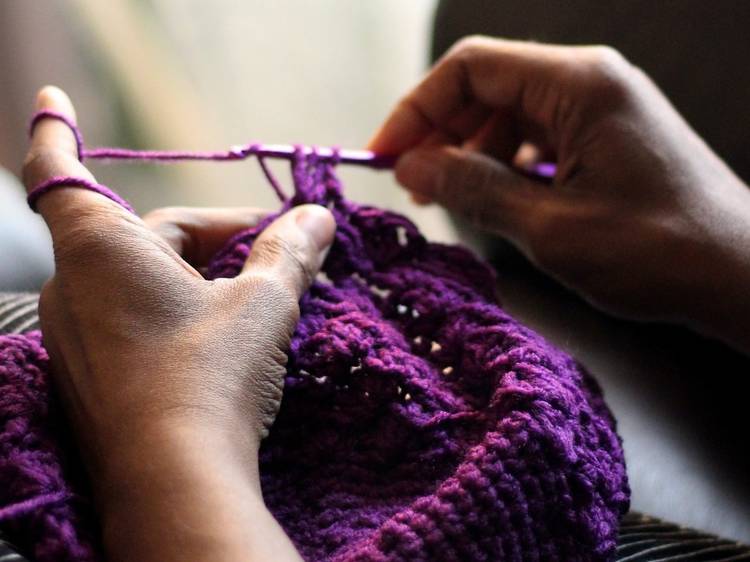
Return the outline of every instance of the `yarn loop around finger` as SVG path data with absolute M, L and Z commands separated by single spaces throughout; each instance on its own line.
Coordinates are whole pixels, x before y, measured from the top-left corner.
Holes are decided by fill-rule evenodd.
M 55 176 L 44 181 L 33 188 L 29 193 L 27 197 L 27 202 L 29 206 L 34 212 L 38 212 L 37 207 L 39 199 L 46 194 L 55 189 L 64 188 L 79 188 L 88 190 L 99 194 L 113 201 L 121 206 L 131 213 L 136 214 L 134 208 L 123 198 L 115 192 L 106 186 L 85 178 L 72 176 Z
M 33 136 L 35 129 L 40 122 L 45 119 L 52 119 L 57 120 L 65 124 L 71 131 L 75 139 L 77 149 L 77 153 L 79 161 L 83 161 L 84 155 L 84 143 L 83 136 L 80 130 L 73 120 L 65 114 L 52 110 L 45 109 L 37 112 L 31 119 L 29 127 L 29 137 Z

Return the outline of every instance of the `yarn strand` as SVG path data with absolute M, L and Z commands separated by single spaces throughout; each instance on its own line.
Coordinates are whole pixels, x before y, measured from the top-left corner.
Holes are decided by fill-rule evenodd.
M 83 136 L 77 125 L 67 115 L 51 110 L 43 110 L 36 113 L 32 118 L 29 129 L 30 136 L 40 121 L 47 118 L 59 120 L 68 126 L 75 136 L 80 160 L 117 160 L 170 162 L 193 161 L 233 161 L 244 160 L 250 157 L 283 159 L 291 161 L 295 158 L 299 147 L 281 144 L 263 144 L 254 142 L 243 145 L 235 145 L 226 150 L 214 151 L 150 150 L 141 150 L 113 147 L 85 148 Z M 308 155 L 315 153 L 319 160 L 337 163 L 364 166 L 376 169 L 388 169 L 394 166 L 396 158 L 391 155 L 377 154 L 367 150 L 343 149 L 324 147 L 301 146 L 303 154 Z
M 7 506 L 0 508 L 0 521 L 4 521 L 16 518 L 20 516 L 38 509 L 41 507 L 66 501 L 70 498 L 70 494 L 63 491 L 61 492 L 49 493 L 29 498 Z
M 27 198 L 27 202 L 29 206 L 34 212 L 38 212 L 37 209 L 38 200 L 44 195 L 54 189 L 68 187 L 82 188 L 102 195 L 120 205 L 131 213 L 136 214 L 134 208 L 123 198 L 106 186 L 81 177 L 69 176 L 55 176 L 39 184 L 30 191 Z
M 365 150 L 341 150 L 336 147 L 319 147 L 272 144 L 267 145 L 255 142 L 233 146 L 226 150 L 216 151 L 140 150 L 115 147 L 86 148 L 82 134 L 76 123 L 69 116 L 53 110 L 41 110 L 32 117 L 29 127 L 29 136 L 33 135 L 36 126 L 44 119 L 54 119 L 62 122 L 70 129 L 75 139 L 79 161 L 90 160 L 147 161 L 167 163 L 190 161 L 211 161 L 215 162 L 240 161 L 253 157 L 257 159 L 262 172 L 280 201 L 284 204 L 289 199 L 267 165 L 266 158 L 284 159 L 293 162 L 301 156 L 314 156 L 316 160 L 335 167 L 338 163 L 359 165 L 377 169 L 392 168 L 395 163 L 395 157 L 387 155 L 378 154 Z M 31 189 L 27 199 L 29 206 L 36 212 L 37 202 L 40 197 L 54 188 L 65 187 L 77 187 L 96 192 L 120 204 L 130 212 L 135 212 L 130 204 L 106 186 L 82 178 L 70 177 L 54 177 Z

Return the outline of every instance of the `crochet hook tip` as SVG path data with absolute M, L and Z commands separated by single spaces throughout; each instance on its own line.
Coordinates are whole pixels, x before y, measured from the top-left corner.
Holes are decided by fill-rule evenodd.
M 326 160 L 334 160 L 338 163 L 360 165 L 378 169 L 390 169 L 395 165 L 396 157 L 391 155 L 379 154 L 365 149 L 340 149 L 328 147 L 298 146 L 275 144 L 254 146 L 258 153 L 266 156 L 284 158 L 291 158 L 300 148 L 305 155 L 315 154 L 320 158 Z
M 373 152 L 368 150 L 340 150 L 339 155 L 340 161 L 349 164 L 363 164 L 376 169 L 392 169 L 395 165 L 397 157 L 393 155 L 382 154 Z

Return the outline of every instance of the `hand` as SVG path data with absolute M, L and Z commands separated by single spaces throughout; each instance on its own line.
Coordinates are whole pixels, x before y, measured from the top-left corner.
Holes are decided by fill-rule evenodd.
M 510 239 L 537 265 L 599 307 L 625 317 L 683 322 L 750 351 L 750 191 L 689 127 L 650 80 L 615 51 L 605 47 L 566 47 L 472 37 L 457 44 L 397 106 L 370 144 L 372 151 L 401 155 L 396 167 L 396 178 L 420 202 L 435 201 L 473 222 L 477 227 Z M 557 173 L 551 186 L 518 172 L 541 159 L 557 162 Z
M 257 453 L 260 441 L 272 423 L 281 399 L 287 347 L 298 317 L 298 301 L 322 263 L 336 228 L 328 210 L 311 204 L 293 209 L 272 223 L 257 240 L 240 277 L 207 281 L 197 271 L 233 232 L 252 226 L 262 213 L 255 209 L 166 209 L 153 212 L 141 220 L 100 195 L 76 187 L 51 190 L 37 204 L 52 234 L 57 271 L 41 292 L 40 311 L 44 342 L 50 354 L 54 379 L 84 455 L 103 520 L 105 543 L 113 559 L 186 560 L 206 550 L 211 560 L 250 559 L 255 551 L 260 559 L 283 552 L 296 560 L 294 550 L 263 508 L 257 472 Z M 28 189 L 55 175 L 93 177 L 77 159 L 74 138 L 66 126 L 56 120 L 44 120 L 36 127 L 23 175 Z M 52 109 L 74 117 L 68 97 L 54 87 L 41 90 L 36 109 Z

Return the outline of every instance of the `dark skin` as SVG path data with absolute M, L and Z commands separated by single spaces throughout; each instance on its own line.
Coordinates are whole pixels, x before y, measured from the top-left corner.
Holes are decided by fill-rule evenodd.
M 264 505 L 258 476 L 258 447 L 274 418 L 280 402 L 287 349 L 299 312 L 297 302 L 320 266 L 334 235 L 335 223 L 327 208 L 303 205 L 277 219 L 258 239 L 239 278 L 207 281 L 196 270 L 234 233 L 255 223 L 262 213 L 256 209 L 170 209 L 158 211 L 139 219 L 108 199 L 82 189 L 58 189 L 44 196 L 37 205 L 52 234 L 56 265 L 55 276 L 42 288 L 40 318 L 56 384 L 77 437 L 92 482 L 106 550 L 110 560 L 301 560 L 295 549 Z M 27 189 L 56 174 L 93 178 L 78 160 L 71 130 L 57 120 L 43 120 L 36 128 L 23 172 Z M 50 86 L 39 93 L 37 106 L 75 116 L 66 94 Z
M 369 145 L 375 151 L 401 155 L 396 167 L 396 179 L 422 203 L 433 201 L 472 221 L 478 228 L 510 240 L 537 265 L 601 309 L 632 319 L 676 322 L 721 339 L 748 353 L 750 346 L 750 190 L 693 131 L 650 80 L 615 51 L 605 47 L 564 47 L 477 37 L 460 42 L 438 62 L 419 85 L 401 100 Z M 559 168 L 552 187 L 514 171 L 513 164 L 527 165 L 537 158 L 554 158 Z
M 205 281 L 196 269 L 230 234 L 257 221 L 258 210 L 162 210 L 139 220 L 107 199 L 83 189 L 55 189 L 39 201 L 39 209 L 52 232 L 57 270 L 42 292 L 40 313 L 53 373 L 93 482 L 107 556 L 112 560 L 166 561 L 205 560 L 300 560 L 294 546 L 264 506 L 258 475 L 258 448 L 277 411 L 282 389 L 286 348 L 299 313 L 297 302 L 322 262 L 336 227 L 330 213 L 319 206 L 301 206 L 278 219 L 259 238 L 241 276 L 233 280 Z M 649 79 L 609 48 L 565 47 L 476 38 L 457 44 L 397 106 L 370 144 L 372 150 L 399 155 L 395 176 L 422 203 L 434 201 L 472 220 L 478 227 L 509 239 L 545 270 L 600 307 L 626 317 L 678 321 L 750 352 L 750 192 L 680 117 Z M 24 170 L 27 189 L 54 175 L 92 176 L 77 160 L 71 131 L 55 120 L 44 120 L 37 126 Z M 552 186 L 537 182 L 513 169 L 540 159 L 554 158 L 560 168 Z M 43 89 L 36 105 L 75 116 L 69 99 L 56 88 Z

